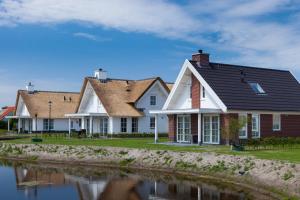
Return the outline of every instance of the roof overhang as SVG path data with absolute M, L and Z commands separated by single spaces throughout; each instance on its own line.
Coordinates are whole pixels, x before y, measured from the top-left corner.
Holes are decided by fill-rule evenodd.
M 220 109 L 175 109 L 173 110 L 150 110 L 149 113 L 152 114 L 198 114 L 203 113 L 203 114 L 207 113 L 205 114 L 214 113 L 222 113 L 222 110 Z
M 96 116 L 94 117 L 100 116 L 98 117 L 105 116 L 109 116 L 105 113 L 73 113 L 71 114 L 65 114 L 65 117 L 74 118 L 86 117 L 91 116 Z
M 23 119 L 28 119 L 32 117 L 29 116 L 7 116 L 4 118 L 9 119 L 20 119 L 18 118 Z

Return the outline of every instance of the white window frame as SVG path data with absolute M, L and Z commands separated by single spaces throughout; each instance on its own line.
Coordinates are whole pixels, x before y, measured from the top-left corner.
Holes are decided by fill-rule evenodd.
M 245 116 L 246 120 L 246 125 L 245 123 L 244 127 L 241 128 L 239 132 L 239 137 L 240 139 L 244 139 L 248 138 L 248 114 L 246 113 L 240 113 L 238 117 L 239 120 L 243 119 Z M 245 135 L 243 136 L 240 135 L 241 131 L 245 131 Z
M 176 124 L 176 141 L 179 143 L 187 143 L 191 142 L 191 115 L 186 115 L 182 114 L 184 115 L 177 115 Z M 188 135 L 188 140 L 179 140 L 179 127 L 178 122 L 179 124 L 179 118 L 183 118 L 182 129 L 183 132 L 182 135 Z M 189 125 L 188 130 L 186 126 L 186 121 L 185 121 L 188 116 L 189 120 Z M 185 132 L 186 128 L 188 131 L 188 133 Z
M 127 118 L 121 118 L 120 121 L 120 132 L 123 133 L 127 133 Z M 123 127 L 124 124 L 125 127 Z M 125 131 L 122 130 L 125 129 Z
M 157 104 L 157 96 L 155 95 L 151 95 L 150 98 L 150 105 L 152 106 L 156 106 Z
M 49 119 L 51 120 L 47 119 L 43 119 L 43 130 L 45 131 L 54 130 L 54 119 Z M 49 128 L 50 125 L 50 130 Z
M 254 82 L 250 82 L 249 84 L 253 91 L 257 94 L 265 94 L 266 93 L 259 83 Z
M 252 126 L 252 138 L 260 138 L 261 134 L 260 136 L 260 114 L 252 114 L 252 122 L 251 120 L 252 124 L 251 122 Z M 258 133 L 257 136 L 253 136 L 253 131 L 254 133 L 253 128 L 253 118 L 256 117 L 257 117 L 257 130 L 254 131 Z
M 202 126 L 203 142 L 205 144 L 220 144 L 221 137 L 220 134 L 220 115 L 212 114 L 203 114 L 202 121 Z M 216 142 L 212 142 L 212 117 L 218 117 L 218 141 Z M 210 140 L 209 142 L 205 142 L 204 137 L 204 130 L 205 128 L 204 123 L 204 119 L 205 117 L 209 117 L 210 125 Z
M 281 131 L 281 115 L 279 114 L 273 114 L 272 117 L 272 127 L 273 131 Z M 277 122 L 278 124 L 278 128 L 274 128 L 274 126 Z M 274 117 L 278 117 L 279 121 L 276 122 L 275 120 L 276 118 Z
M 150 117 L 150 124 L 149 125 L 150 129 L 155 129 L 155 117 Z
M 132 133 L 138 133 L 138 124 L 139 118 L 137 117 L 132 117 L 132 125 L 131 129 Z
M 108 133 L 108 118 L 106 117 L 101 117 L 99 123 L 99 130 L 100 134 L 104 134 L 103 135 Z

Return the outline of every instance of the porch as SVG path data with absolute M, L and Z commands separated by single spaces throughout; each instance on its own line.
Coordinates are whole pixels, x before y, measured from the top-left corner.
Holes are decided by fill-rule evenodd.
M 8 133 L 10 133 L 12 132 L 12 128 L 10 127 L 10 123 L 12 119 L 17 119 L 18 121 L 17 126 L 18 132 L 17 130 L 18 135 L 20 133 L 32 133 L 34 126 L 35 122 L 31 117 L 9 116 L 4 117 L 7 119 L 7 129 Z
M 101 134 L 98 136 L 106 136 L 107 134 L 112 132 L 113 121 L 111 120 L 107 114 L 97 113 L 77 113 L 73 114 L 67 114 L 64 116 L 68 118 L 69 130 L 69 136 L 71 135 L 72 129 L 72 119 L 79 119 L 80 127 L 81 130 L 86 130 L 86 132 L 90 137 L 94 134 L 96 133 Z
M 151 111 L 149 112 L 155 116 L 156 120 L 160 114 L 168 115 L 169 121 L 169 131 L 168 135 L 171 142 L 175 143 L 184 144 L 184 145 L 189 144 L 221 144 L 221 117 L 222 111 L 218 109 L 182 109 L 180 110 L 165 110 Z M 159 142 L 158 134 L 159 128 L 156 122 L 155 131 L 155 143 Z

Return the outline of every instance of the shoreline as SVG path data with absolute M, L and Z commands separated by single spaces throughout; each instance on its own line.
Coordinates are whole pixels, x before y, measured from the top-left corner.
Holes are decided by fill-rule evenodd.
M 240 186 L 244 188 L 264 194 L 268 194 L 275 198 L 286 197 L 300 197 L 300 191 L 299 187 L 300 177 L 300 164 L 285 163 L 278 161 L 263 160 L 250 157 L 244 157 L 228 155 L 220 155 L 213 153 L 188 153 L 168 151 L 149 150 L 109 147 L 94 147 L 78 146 L 50 145 L 28 144 L 0 144 L 0 158 L 6 160 L 24 162 L 30 162 L 38 164 L 64 165 L 98 167 L 121 169 L 126 169 L 138 171 L 146 171 L 161 172 L 165 174 L 177 175 L 191 179 L 204 179 L 216 181 L 220 181 L 225 184 Z M 293 170 L 293 177 L 288 180 L 278 180 L 278 177 L 269 176 L 269 179 L 258 178 L 258 171 L 261 170 L 261 166 L 267 166 L 266 163 L 270 164 L 274 167 L 275 171 L 286 171 Z M 250 168 L 241 175 L 241 167 L 238 169 L 234 163 L 231 167 L 232 160 L 239 163 L 238 165 L 248 163 L 247 168 Z M 271 175 L 275 172 L 267 170 L 267 175 Z M 291 165 L 294 167 L 286 168 Z M 266 176 L 266 172 L 262 172 Z

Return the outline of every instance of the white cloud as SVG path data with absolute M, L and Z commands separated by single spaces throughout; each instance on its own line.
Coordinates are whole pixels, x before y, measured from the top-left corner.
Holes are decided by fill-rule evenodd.
M 15 1 L 3 0 L 0 4 L 0 25 L 37 24 L 57 24 L 71 22 L 87 23 L 96 27 L 109 28 L 127 32 L 134 32 L 149 33 L 161 37 L 184 40 L 203 47 L 213 49 L 219 52 L 231 52 L 237 57 L 221 57 L 227 61 L 247 65 L 254 65 L 274 67 L 289 67 L 299 72 L 300 61 L 297 54 L 300 50 L 300 25 L 295 19 L 299 16 L 300 5 L 298 0 L 233 0 L 221 1 L 201 0 L 190 0 L 185 4 L 177 4 L 169 0 L 91 0 L 21 0 Z M 80 32 L 73 35 L 93 40 L 102 40 L 95 35 Z
M 144 0 L 113 0 L 107 1 L 91 0 L 89 1 L 83 0 L 19 0 L 19 1 L 3 0 L 0 6 L 0 19 L 8 21 L 15 24 L 26 23 L 32 24 L 33 23 L 63 23 L 73 21 L 83 22 L 108 28 L 112 28 L 124 31 L 130 31 L 151 33 L 167 37 L 173 37 L 180 38 L 185 37 L 199 28 L 199 22 L 188 14 L 178 5 L 162 0 L 154 0 L 150 1 Z
M 73 33 L 74 38 L 75 37 L 79 37 L 90 40 L 100 42 L 112 41 L 111 40 L 110 38 L 101 38 L 95 35 L 87 33 L 81 32 L 75 32 L 77 33 Z

